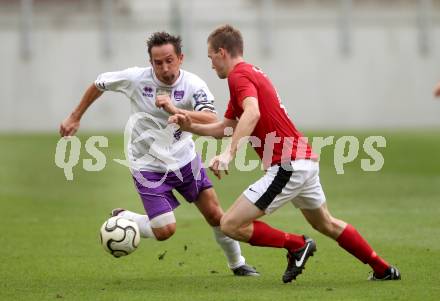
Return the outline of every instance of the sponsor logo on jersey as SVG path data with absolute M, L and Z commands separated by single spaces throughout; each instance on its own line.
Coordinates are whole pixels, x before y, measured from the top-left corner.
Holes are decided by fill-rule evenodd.
M 174 99 L 177 101 L 181 101 L 183 99 L 184 95 L 184 91 L 182 90 L 175 90 L 174 93 Z
M 153 92 L 153 88 L 149 87 L 150 86 L 145 86 L 143 89 L 142 95 L 148 97 L 152 98 L 154 97 Z

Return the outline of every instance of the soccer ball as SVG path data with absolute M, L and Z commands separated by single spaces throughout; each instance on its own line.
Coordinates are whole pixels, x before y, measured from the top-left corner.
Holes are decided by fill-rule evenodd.
M 116 216 L 108 219 L 101 227 L 100 232 L 101 243 L 104 249 L 115 257 L 117 258 L 128 255 L 135 251 L 139 244 L 140 240 L 140 234 L 138 226 L 134 221 L 120 217 Z

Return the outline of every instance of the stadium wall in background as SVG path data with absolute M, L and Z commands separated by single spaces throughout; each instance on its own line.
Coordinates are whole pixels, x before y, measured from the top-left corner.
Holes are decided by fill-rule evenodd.
M 0 64 L 3 70 L 0 75 L 0 131 L 49 131 L 58 129 L 59 124 L 78 102 L 84 91 L 99 73 L 149 64 L 144 40 L 154 31 L 164 30 L 182 34 L 186 57 L 183 68 L 199 75 L 206 81 L 217 99 L 218 113 L 223 114 L 228 98 L 227 83 L 216 78 L 206 54 L 206 39 L 211 30 L 220 24 L 229 23 L 241 29 L 245 40 L 245 59 L 260 67 L 270 76 L 291 116 L 300 128 L 377 128 L 440 127 L 440 102 L 433 99 L 432 88 L 440 78 L 440 0 L 434 0 L 252 0 L 163 0 L 94 0 L 0 0 Z M 129 103 L 124 96 L 108 93 L 96 102 L 82 120 L 82 130 L 122 130 L 129 115 Z

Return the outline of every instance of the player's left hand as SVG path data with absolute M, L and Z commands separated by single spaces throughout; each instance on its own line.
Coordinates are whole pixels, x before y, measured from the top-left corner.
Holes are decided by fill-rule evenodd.
M 228 174 L 229 163 L 232 161 L 233 157 L 230 153 L 231 152 L 227 151 L 215 157 L 211 160 L 209 167 L 209 169 L 213 172 L 215 176 L 220 180 L 222 176 L 221 173 L 223 170 L 227 176 Z
M 177 114 L 179 111 L 174 105 L 171 100 L 170 96 L 166 95 L 157 95 L 156 98 L 155 105 L 160 108 L 162 108 L 167 112 L 172 115 Z

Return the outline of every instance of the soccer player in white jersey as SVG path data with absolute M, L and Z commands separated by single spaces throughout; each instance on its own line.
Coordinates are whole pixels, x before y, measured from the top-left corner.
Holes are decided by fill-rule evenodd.
M 176 221 L 173 211 L 180 204 L 173 193 L 174 188 L 189 202 L 193 202 L 212 228 L 217 242 L 223 250 L 228 261 L 228 266 L 236 276 L 259 276 L 258 271 L 245 263 L 238 242 L 224 235 L 219 227 L 223 213 L 214 190 L 205 170 L 201 165 L 200 157 L 196 154 L 192 134 L 167 125 L 169 116 L 178 113 L 186 113 L 199 123 L 211 123 L 217 120 L 213 103 L 214 99 L 205 82 L 197 76 L 180 68 L 183 61 L 180 37 L 171 35 L 165 32 L 155 32 L 147 41 L 151 67 L 142 68 L 136 67 L 114 72 L 102 73 L 86 91 L 80 103 L 62 123 L 60 127 L 60 136 L 70 136 L 75 134 L 79 127 L 81 118 L 89 106 L 106 91 L 114 91 L 123 93 L 130 100 L 132 116 L 139 116 L 132 127 L 131 142 L 128 147 L 129 161 L 135 185 L 145 208 L 146 215 L 140 214 L 119 208 L 113 210 L 111 214 L 134 220 L 139 226 L 142 237 L 165 240 L 172 236 L 176 229 Z

